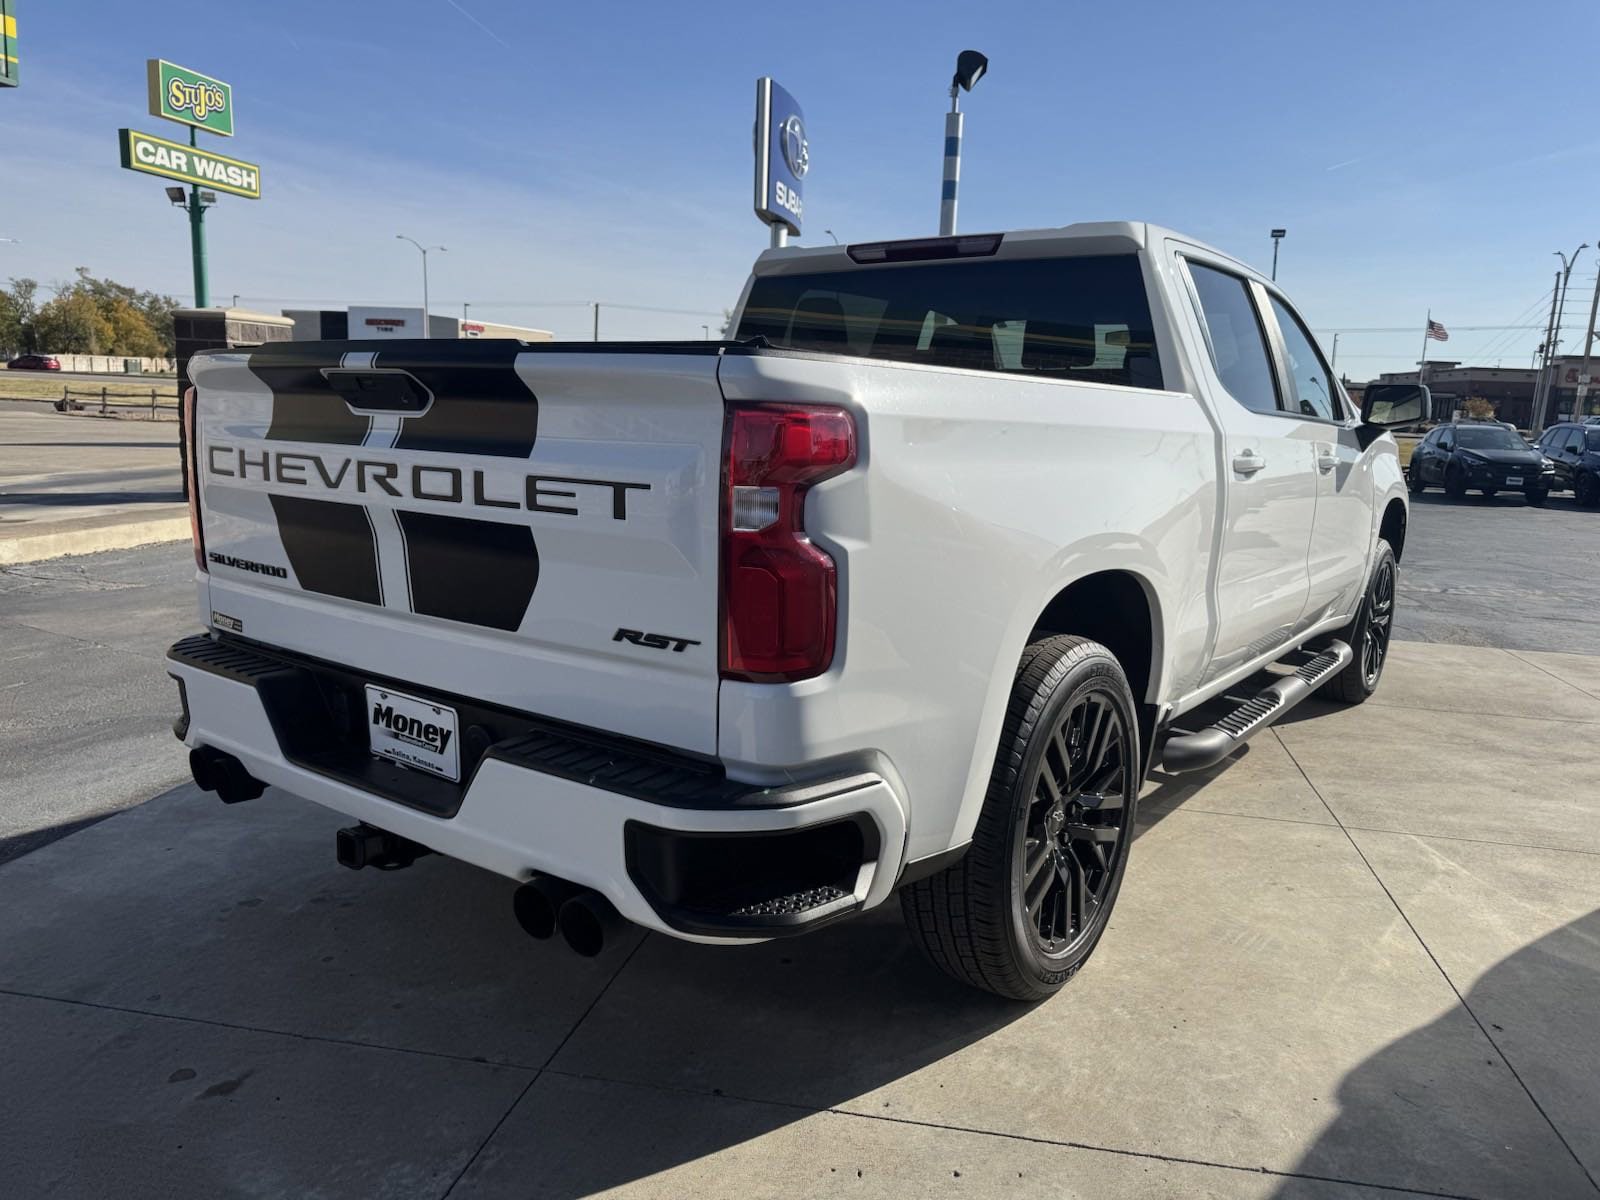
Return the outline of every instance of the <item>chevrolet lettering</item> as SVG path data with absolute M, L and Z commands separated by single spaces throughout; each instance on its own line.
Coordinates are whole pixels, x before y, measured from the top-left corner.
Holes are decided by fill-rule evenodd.
M 1391 428 L 1430 410 L 1426 387 L 1372 383 L 1354 405 L 1293 301 L 1269 277 L 1201 242 L 1143 222 L 771 249 L 759 255 L 722 342 L 524 343 L 493 338 L 279 343 L 196 353 L 186 403 L 198 609 L 208 628 L 168 652 L 189 719 L 176 721 L 199 783 L 231 801 L 296 794 L 344 814 L 340 862 L 361 867 L 360 845 L 406 866 L 430 849 L 504 876 L 506 902 L 527 931 L 594 955 L 625 921 L 674 938 L 724 945 L 795 936 L 894 902 L 914 943 L 955 980 L 1021 1001 L 1061 990 L 1105 935 L 1129 863 L 1146 776 L 1213 768 L 1309 698 L 1360 705 L 1382 684 L 1407 538 L 1409 498 Z M 758 213 L 797 226 L 809 151 L 793 99 L 765 79 L 758 85 Z

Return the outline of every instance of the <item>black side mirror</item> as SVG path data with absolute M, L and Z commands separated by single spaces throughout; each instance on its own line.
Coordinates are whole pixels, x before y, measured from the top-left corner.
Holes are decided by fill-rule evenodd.
M 1388 428 L 1394 428 L 1417 423 L 1424 419 L 1431 407 L 1430 393 L 1426 386 L 1414 384 L 1371 384 L 1364 390 L 1361 417 L 1364 424 Z

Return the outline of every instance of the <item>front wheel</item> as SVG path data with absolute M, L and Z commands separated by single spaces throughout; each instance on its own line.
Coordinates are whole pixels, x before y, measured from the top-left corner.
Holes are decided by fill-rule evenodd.
M 1466 479 L 1460 469 L 1453 466 L 1447 469 L 1445 479 L 1445 490 L 1450 497 L 1457 500 L 1464 498 L 1467 490 Z
M 1580 506 L 1593 506 L 1600 498 L 1600 488 L 1594 475 L 1586 472 L 1577 476 L 1574 486 L 1575 501 Z
M 1493 498 L 1497 493 L 1498 489 L 1491 487 L 1488 487 L 1481 489 L 1482 495 L 1486 498 Z
M 1527 501 L 1531 506 L 1544 507 L 1548 498 L 1548 489 L 1540 487 L 1528 490 L 1525 495 Z
M 1386 540 L 1379 538 L 1374 565 L 1365 595 L 1353 621 L 1335 636 L 1349 644 L 1354 652 L 1352 662 L 1340 673 L 1318 690 L 1318 696 L 1344 704 L 1360 704 L 1376 691 L 1388 654 L 1396 600 L 1397 567 L 1392 550 Z
M 961 982 L 1014 1000 L 1037 1001 L 1054 994 L 1083 966 L 1103 933 L 1125 872 L 1140 780 L 1139 736 L 1132 693 L 1119 661 L 1101 644 L 1077 637 L 1054 635 L 1026 648 L 1012 690 L 993 771 L 970 847 L 960 863 L 901 890 L 903 913 L 912 937 L 935 964 Z
M 1413 462 L 1408 469 L 1406 478 L 1408 488 L 1411 494 L 1416 495 L 1422 493 L 1425 489 L 1418 466 Z

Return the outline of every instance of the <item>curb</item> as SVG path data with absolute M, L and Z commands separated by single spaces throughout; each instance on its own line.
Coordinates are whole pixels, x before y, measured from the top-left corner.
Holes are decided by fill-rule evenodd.
M 136 520 L 93 526 L 88 528 L 47 530 L 0 539 L 0 565 L 17 565 L 42 561 L 70 555 L 80 555 L 190 539 L 191 533 L 187 513 L 179 516 Z

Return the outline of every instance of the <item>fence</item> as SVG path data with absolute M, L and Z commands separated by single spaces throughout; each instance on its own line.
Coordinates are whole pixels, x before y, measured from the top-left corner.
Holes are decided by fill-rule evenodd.
M 74 388 L 69 385 L 63 387 L 63 396 L 54 405 L 59 412 L 97 412 L 100 416 L 122 415 L 119 410 L 133 410 L 151 420 L 161 420 L 168 413 L 175 421 L 179 416 L 176 395 L 153 387 L 145 391 L 114 391 L 104 386 Z

